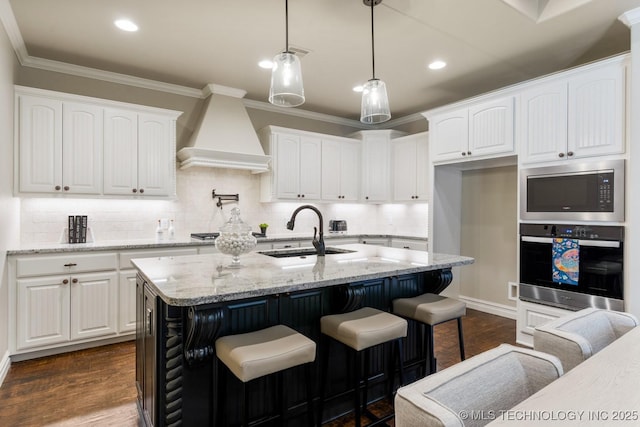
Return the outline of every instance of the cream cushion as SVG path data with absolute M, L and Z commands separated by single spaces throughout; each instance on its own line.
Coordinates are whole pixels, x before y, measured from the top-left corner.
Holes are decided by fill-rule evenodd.
M 395 427 L 426 427 L 439 426 L 476 427 L 485 425 L 491 421 L 491 413 L 496 416 L 518 404 L 562 375 L 562 366 L 557 357 L 528 349 L 504 344 L 480 354 L 401 388 L 397 392 L 395 399 Z M 485 417 L 465 417 L 464 414 L 485 414 Z
M 340 314 L 323 316 L 321 319 L 321 332 L 350 347 L 358 351 L 399 338 L 406 337 L 407 333 L 407 324 L 406 320 L 392 314 L 370 307 L 365 307 L 351 312 Z
M 429 325 L 434 325 L 466 315 L 466 303 L 455 299 L 442 296 L 435 294 L 427 293 L 416 297 L 397 299 L 393 301 L 393 312 L 404 317 L 416 320 Z
M 564 371 L 567 372 L 623 335 L 638 325 L 638 319 L 630 313 L 619 312 L 593 308 L 587 308 L 557 319 L 535 328 L 533 337 L 534 349 L 556 355 L 562 362 Z
M 265 329 L 244 334 L 226 336 L 218 339 L 215 344 L 217 356 L 234 374 L 239 379 L 244 382 L 296 366 L 315 361 L 316 347 L 315 342 L 285 325 L 277 325 Z

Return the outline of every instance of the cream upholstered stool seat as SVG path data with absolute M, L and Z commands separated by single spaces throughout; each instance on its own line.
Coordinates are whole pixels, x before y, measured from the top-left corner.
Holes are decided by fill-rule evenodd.
M 424 331 L 423 336 L 423 354 L 426 354 L 424 346 L 428 352 L 425 365 L 426 369 L 425 376 L 436 371 L 436 361 L 434 351 L 433 327 L 438 324 L 457 319 L 460 354 L 461 360 L 465 359 L 462 323 L 462 316 L 466 316 L 466 304 L 459 300 L 430 293 L 426 293 L 415 297 L 395 299 L 393 302 L 393 312 L 402 317 L 414 320 L 420 323 Z
M 225 336 L 218 339 L 215 344 L 217 357 L 243 384 L 243 397 L 242 402 L 243 426 L 248 424 L 246 383 L 255 379 L 301 365 L 306 365 L 307 397 L 307 409 L 310 425 L 313 423 L 313 411 L 311 387 L 311 363 L 315 360 L 316 352 L 316 343 L 307 337 L 284 325 L 277 325 L 268 328 L 243 334 Z M 286 414 L 282 413 L 280 417 L 284 418 Z M 284 395 L 279 398 L 284 399 Z
M 397 345 L 397 355 L 400 366 L 400 384 L 403 380 L 402 349 L 402 340 L 407 334 L 407 321 L 390 313 L 370 307 L 365 307 L 350 312 L 325 316 L 321 318 L 321 330 L 323 342 L 322 380 L 320 402 L 319 419 L 318 426 L 321 422 L 324 394 L 324 387 L 328 376 L 329 338 L 339 342 L 353 350 L 355 354 L 353 367 L 354 379 L 354 406 L 356 427 L 361 425 L 360 381 L 361 383 L 360 373 L 362 366 L 362 353 L 365 353 L 364 398 L 365 411 L 369 417 L 376 418 L 366 410 L 368 379 L 369 374 L 367 370 L 369 354 L 368 350 L 374 346 L 395 341 Z M 391 390 L 393 386 L 393 368 L 388 375 Z M 378 420 L 370 425 L 386 420 L 386 418 Z

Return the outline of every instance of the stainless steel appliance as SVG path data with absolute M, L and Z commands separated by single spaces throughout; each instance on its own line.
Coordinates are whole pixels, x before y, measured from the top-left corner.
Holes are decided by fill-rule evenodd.
M 330 220 L 329 223 L 329 232 L 335 233 L 346 232 L 347 232 L 347 224 L 346 220 Z
M 523 169 L 520 173 L 520 216 L 523 220 L 546 221 L 599 221 L 620 222 L 624 221 L 624 159 L 585 163 L 570 163 L 560 166 Z
M 590 307 L 596 307 L 624 311 L 623 296 L 623 267 L 624 227 L 618 226 L 549 224 L 520 224 L 520 271 L 519 298 L 523 300 L 574 310 Z

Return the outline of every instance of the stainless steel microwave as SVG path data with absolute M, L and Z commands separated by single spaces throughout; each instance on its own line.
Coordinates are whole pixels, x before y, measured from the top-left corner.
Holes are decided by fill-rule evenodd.
M 551 221 L 595 221 L 624 222 L 624 160 L 609 160 L 605 161 L 578 163 L 569 162 L 565 165 L 524 169 L 520 171 L 520 216 L 522 220 Z

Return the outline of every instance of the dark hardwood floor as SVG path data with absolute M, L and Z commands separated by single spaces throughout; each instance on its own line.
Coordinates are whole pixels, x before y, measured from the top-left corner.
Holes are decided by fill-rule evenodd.
M 28 361 L 13 363 L 0 389 L 0 426 L 107 426 L 130 427 L 138 425 L 135 401 L 136 394 L 135 381 L 135 348 L 133 342 L 122 343 Z M 492 348 L 502 343 L 515 343 L 515 321 L 469 309 L 468 314 L 463 320 L 466 354 L 470 357 Z M 435 326 L 436 355 L 439 370 L 459 362 L 456 321 Z M 392 410 L 390 401 L 382 401 L 375 405 L 373 412 L 382 415 Z M 353 425 L 353 418 L 348 416 L 326 425 L 332 427 Z

